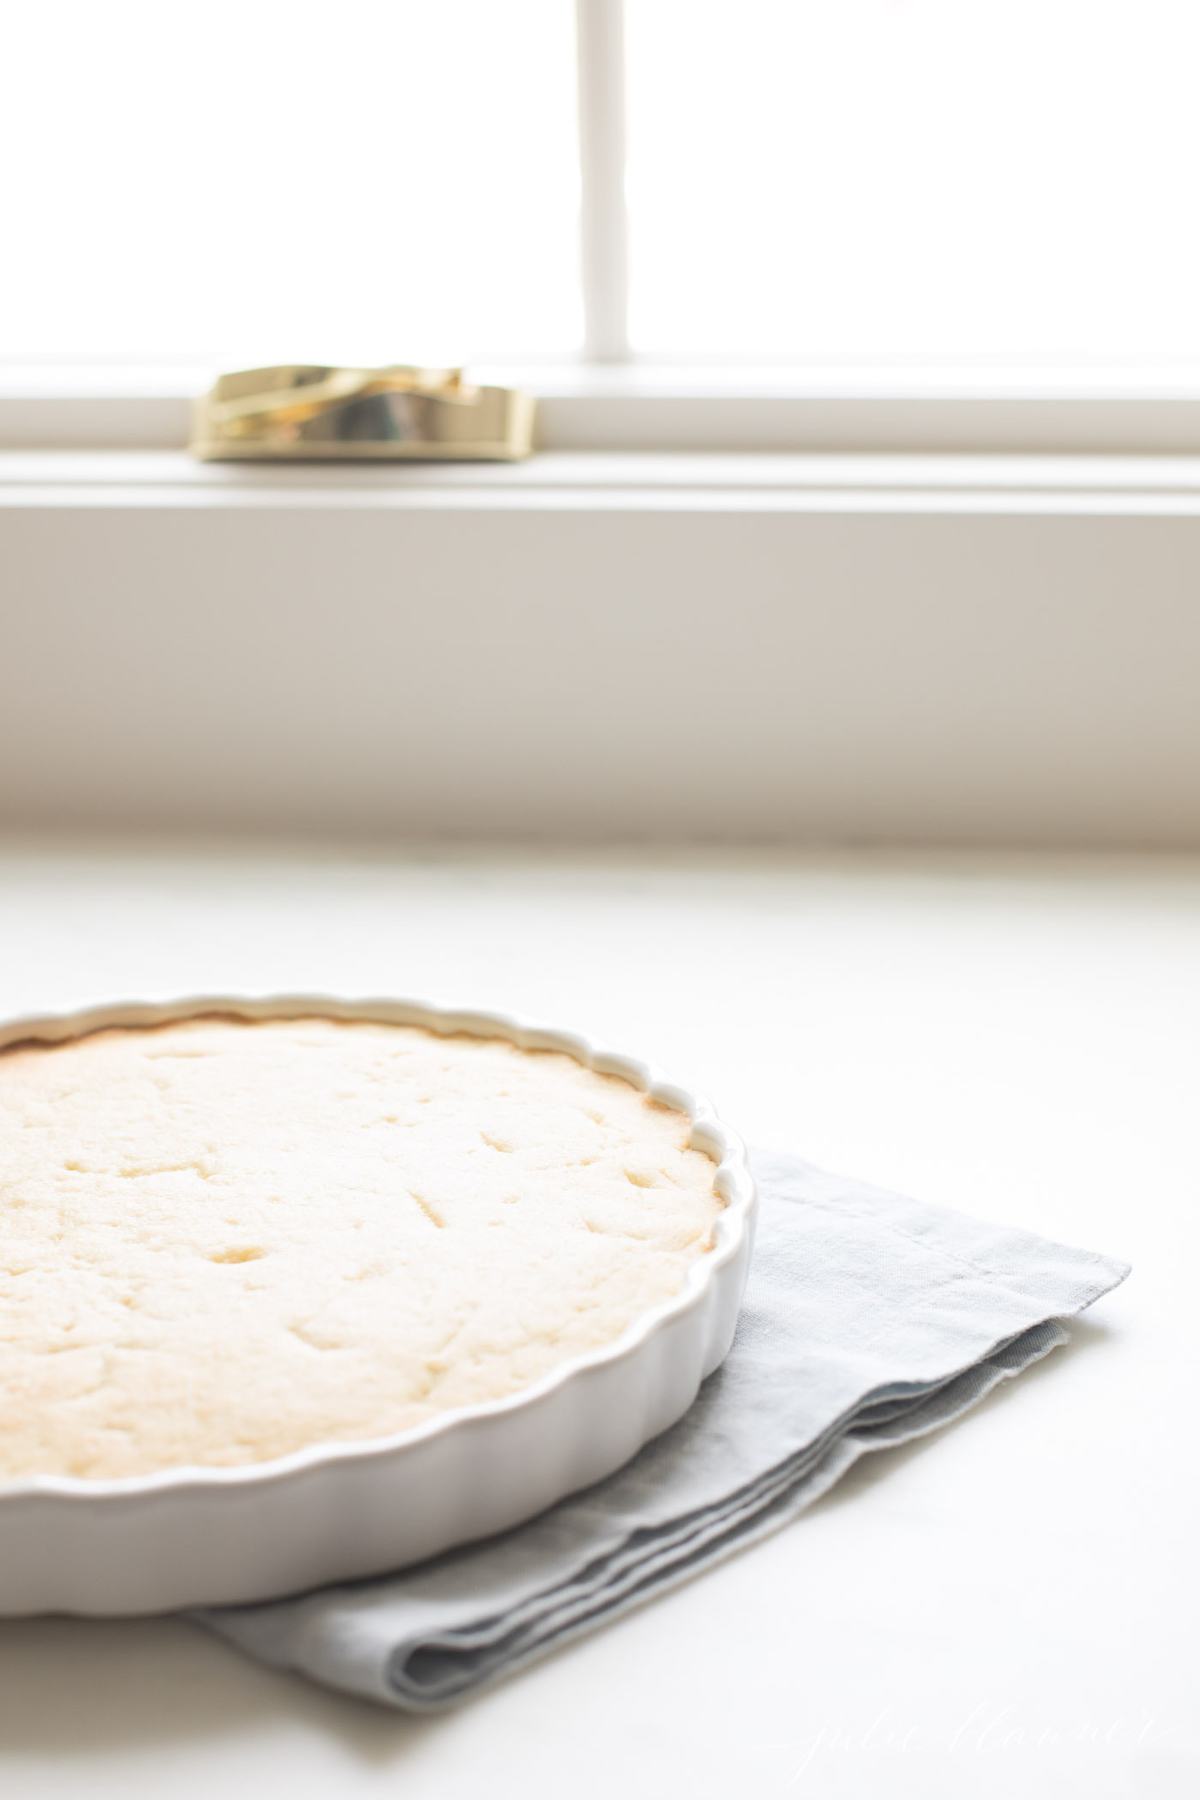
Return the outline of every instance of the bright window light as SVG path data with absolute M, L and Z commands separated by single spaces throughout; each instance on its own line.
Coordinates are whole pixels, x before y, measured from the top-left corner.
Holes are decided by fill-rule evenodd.
M 195 360 L 233 366 L 268 360 L 401 360 L 572 354 L 581 340 L 573 9 L 566 0 L 317 0 L 210 0 L 189 8 L 153 0 L 41 0 L 13 11 L 5 30 L 5 99 L 0 114 L 0 157 L 7 172 L 2 211 L 6 271 L 0 314 L 0 356 L 31 360 Z
M 5 169 L 0 360 L 235 365 L 285 360 L 571 361 L 587 337 L 611 361 L 628 349 L 641 360 L 877 365 L 878 369 L 1043 366 L 1079 376 L 1121 364 L 1135 377 L 1200 360 L 1200 235 L 1192 225 L 1200 147 L 1200 5 L 1179 0 L 625 0 L 626 92 L 602 30 L 585 33 L 590 231 L 611 259 L 581 275 L 575 5 L 565 0 L 213 0 L 200 7 L 150 0 L 38 0 L 8 23 L 0 147 Z M 619 119 L 628 121 L 628 308 L 623 281 Z
M 627 4 L 631 325 L 634 350 L 651 356 L 926 361 L 1159 362 L 1200 356 L 1200 233 L 1196 228 L 1196 186 L 1200 160 L 1200 10 L 1193 0 L 737 0 L 630 0 Z

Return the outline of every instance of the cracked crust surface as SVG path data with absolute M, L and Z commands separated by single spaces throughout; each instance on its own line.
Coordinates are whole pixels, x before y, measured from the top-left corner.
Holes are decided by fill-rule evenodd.
M 55 1046 L 19 1046 L 0 1054 L 0 1478 L 49 1473 L 111 1478 L 185 1464 L 228 1465 L 270 1459 L 318 1442 L 380 1438 L 451 1409 L 515 1393 L 573 1357 L 614 1340 L 641 1314 L 680 1290 L 691 1263 L 708 1250 L 719 1209 L 712 1160 L 688 1147 L 689 1121 L 564 1055 L 406 1027 L 318 1020 L 246 1022 L 209 1017 L 147 1030 L 108 1030 Z

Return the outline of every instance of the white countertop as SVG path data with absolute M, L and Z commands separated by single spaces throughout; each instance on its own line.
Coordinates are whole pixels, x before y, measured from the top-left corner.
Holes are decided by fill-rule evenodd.
M 1131 1258 L 1135 1275 L 1076 1330 L 1076 1340 L 937 1439 L 863 1462 L 830 1497 L 785 1533 L 447 1717 L 414 1722 L 260 1669 L 182 1622 L 0 1623 L 0 1793 L 183 1800 L 267 1783 L 290 1798 L 387 1794 L 537 1800 L 750 1793 L 992 1800 L 1073 1793 L 1175 1800 L 1200 1792 L 1195 1285 L 1200 1259 L 1200 1147 L 1195 1100 L 1200 1049 L 1200 863 L 929 857 L 853 859 L 707 853 L 684 857 L 118 850 L 11 842 L 0 846 L 0 1012 L 39 1010 L 121 995 L 237 988 L 420 992 L 539 1015 L 641 1050 L 705 1089 L 751 1142 L 789 1145 L 830 1167 Z

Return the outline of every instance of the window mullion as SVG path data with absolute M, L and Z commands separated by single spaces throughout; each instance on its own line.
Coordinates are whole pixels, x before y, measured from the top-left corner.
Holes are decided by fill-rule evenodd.
M 620 363 L 628 360 L 628 243 L 625 189 L 625 84 L 623 0 L 576 0 L 581 194 L 581 270 L 584 316 L 584 354 L 593 363 Z

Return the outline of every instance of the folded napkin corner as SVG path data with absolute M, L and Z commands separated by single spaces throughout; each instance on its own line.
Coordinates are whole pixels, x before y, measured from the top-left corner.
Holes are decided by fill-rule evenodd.
M 407 1571 L 274 1602 L 191 1615 L 251 1655 L 342 1690 L 411 1712 L 441 1711 L 795 1520 L 864 1454 L 903 1443 L 945 1426 L 1068 1339 L 1065 1322 L 1121 1283 L 1128 1264 L 826 1173 L 787 1153 L 763 1151 L 753 1158 L 761 1199 L 756 1249 L 734 1348 L 683 1419 L 604 1483 L 568 1499 L 500 1539 L 467 1546 Z

